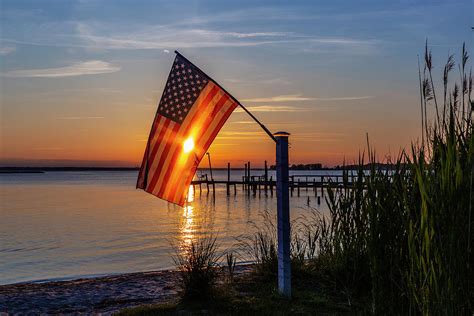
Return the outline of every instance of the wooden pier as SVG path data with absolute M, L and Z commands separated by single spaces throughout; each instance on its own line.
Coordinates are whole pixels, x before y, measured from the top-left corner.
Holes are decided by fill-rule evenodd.
M 267 162 L 265 160 L 264 169 L 253 170 L 254 175 L 251 174 L 250 162 L 245 163 L 244 168 L 244 175 L 238 180 L 231 180 L 231 167 L 229 162 L 227 166 L 227 180 L 215 180 L 206 174 L 199 175 L 191 183 L 195 193 L 202 194 L 204 184 L 207 194 L 211 193 L 215 194 L 215 189 L 216 185 L 226 185 L 226 193 L 228 196 L 232 194 L 236 195 L 239 187 L 241 187 L 241 192 L 249 196 L 251 195 L 255 196 L 257 195 L 274 196 L 276 188 L 276 179 L 269 175 Z M 318 203 L 320 203 L 320 198 L 324 196 L 324 192 L 327 188 L 340 186 L 344 185 L 343 176 L 340 174 L 328 174 L 322 175 L 305 174 L 291 175 L 289 177 L 290 196 L 300 196 L 302 192 L 313 195 L 318 198 Z M 262 173 L 258 175 L 254 174 L 258 171 Z

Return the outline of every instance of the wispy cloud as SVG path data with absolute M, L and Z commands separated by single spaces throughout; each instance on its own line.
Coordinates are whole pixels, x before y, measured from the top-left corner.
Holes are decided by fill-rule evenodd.
M 32 150 L 39 151 L 58 151 L 64 149 L 61 147 L 35 147 L 37 148 L 32 148 Z
M 260 131 L 226 131 L 221 133 L 222 135 L 231 136 L 253 136 L 258 135 L 264 133 L 259 130 Z
M 230 122 L 228 123 L 237 124 L 255 124 L 255 122 L 250 120 L 248 121 L 236 121 Z
M 104 119 L 104 117 L 100 116 L 69 116 L 67 117 L 59 117 L 56 119 L 65 120 L 91 120 L 100 119 Z
M 0 56 L 5 56 L 10 54 L 16 51 L 16 47 L 14 46 L 2 46 L 4 47 L 0 47 Z
M 263 102 L 278 102 L 299 101 L 303 101 L 312 100 L 312 98 L 304 97 L 300 94 L 294 94 L 292 95 L 282 95 L 271 97 L 256 98 L 244 99 L 241 101 L 248 102 L 254 102 L 258 103 Z
M 304 44 L 305 46 L 309 43 L 345 47 L 364 46 L 373 45 L 373 41 L 362 40 L 347 38 L 322 38 L 293 33 L 294 32 L 241 32 L 213 30 L 197 26 L 189 27 L 178 26 L 173 24 L 169 25 L 148 25 L 132 31 L 119 33 L 110 26 L 98 23 L 90 24 L 78 23 L 76 29 L 78 35 L 86 47 L 101 49 L 152 49 L 189 48 L 234 47 L 256 46 L 280 44 Z
M 237 132 L 233 131 L 235 132 L 220 132 L 216 139 L 221 140 L 232 140 L 243 139 L 247 140 L 254 139 L 261 139 L 262 135 L 264 135 L 263 132 L 259 131 L 249 132 Z
M 265 84 L 272 85 L 276 84 L 283 85 L 287 85 L 291 83 L 291 82 L 283 78 L 275 78 L 252 80 L 248 80 L 233 78 L 227 78 L 222 80 L 230 83 L 241 84 L 257 85 L 255 84 Z
M 251 112 L 296 112 L 307 111 L 307 109 L 304 109 L 292 106 L 279 106 L 264 105 L 260 106 L 255 106 L 245 107 Z M 238 108 L 233 112 L 244 112 L 244 110 L 240 108 Z
M 222 35 L 220 36 L 225 36 L 237 38 L 247 38 L 268 37 L 283 37 L 288 36 L 293 34 L 294 33 L 286 32 L 252 32 L 248 33 L 236 32 L 218 32 L 212 31 L 212 33 Z
M 224 131 L 218 134 L 216 140 L 236 140 L 243 139 L 247 140 L 256 139 L 261 139 L 263 135 L 267 135 L 260 129 L 255 131 Z M 334 141 L 340 140 L 340 137 L 338 135 L 334 135 L 330 133 L 325 134 L 319 133 L 298 133 L 292 136 L 292 140 L 298 139 L 298 140 L 315 142 Z
M 376 98 L 373 96 L 350 96 L 348 97 L 338 97 L 320 98 L 313 98 L 313 100 L 322 101 L 350 101 L 363 100 Z
M 92 61 L 79 62 L 68 66 L 55 68 L 35 69 L 8 71 L 2 75 L 6 77 L 19 78 L 56 78 L 77 76 L 86 75 L 91 75 L 111 73 L 116 72 L 121 70 L 120 66 L 113 65 L 107 62 L 98 60 L 90 60 Z
M 329 97 L 323 98 L 309 97 L 305 97 L 300 94 L 294 94 L 290 95 L 282 95 L 271 97 L 258 98 L 242 99 L 242 101 L 247 102 L 261 103 L 278 102 L 287 102 L 308 101 L 350 101 L 370 99 L 374 98 L 374 96 L 359 96 L 337 97 Z
M 127 25 L 127 27 L 113 22 L 96 21 L 90 20 L 85 21 L 71 20 L 60 22 L 43 23 L 41 28 L 28 24 L 24 36 L 19 37 L 7 32 L 0 39 L 3 42 L 22 45 L 37 45 L 41 46 L 86 48 L 92 50 L 104 50 L 119 49 L 124 50 L 147 49 L 158 49 L 165 52 L 174 49 L 195 48 L 244 47 L 270 45 L 279 45 L 293 51 L 324 49 L 332 52 L 336 51 L 351 54 L 355 52 L 370 53 L 377 50 L 379 42 L 372 39 L 356 38 L 341 36 L 310 34 L 306 32 L 296 32 L 283 30 L 271 31 L 257 27 L 249 29 L 254 23 L 245 23 L 245 20 L 261 22 L 262 18 L 280 20 L 289 16 L 288 9 L 277 13 L 268 8 L 254 8 L 251 13 L 247 10 L 236 12 L 219 14 L 217 11 L 213 16 L 185 17 L 168 24 L 148 24 L 144 23 Z M 237 26 L 229 27 L 229 20 L 240 21 L 246 26 L 244 31 Z M 293 17 L 299 21 L 303 18 L 300 13 Z
M 313 132 L 298 132 L 291 136 L 293 140 L 308 142 L 319 142 L 340 141 L 344 138 L 345 134 L 339 133 L 333 133 L 329 132 L 325 133 Z M 234 140 L 243 139 L 247 140 L 254 139 L 260 139 L 265 134 L 262 130 L 258 129 L 254 131 L 224 131 L 220 133 L 217 137 L 218 140 Z
M 278 84 L 287 85 L 291 83 L 290 81 L 282 78 L 273 78 L 271 79 L 267 79 L 259 80 L 259 83 L 264 84 L 271 84 L 269 85 Z
M 272 38 L 285 38 L 289 33 L 277 32 L 230 32 L 216 31 L 198 28 L 177 28 L 172 26 L 154 25 L 148 26 L 130 33 L 101 35 L 100 32 L 110 33 L 106 26 L 100 24 L 94 28 L 79 22 L 76 29 L 79 35 L 84 42 L 91 47 L 107 49 L 166 49 L 170 47 L 188 48 L 201 47 L 218 47 L 241 46 L 254 46 L 279 41 Z
M 220 143 L 216 141 L 217 142 L 212 143 L 213 148 L 214 147 L 227 146 L 237 146 L 233 143 Z

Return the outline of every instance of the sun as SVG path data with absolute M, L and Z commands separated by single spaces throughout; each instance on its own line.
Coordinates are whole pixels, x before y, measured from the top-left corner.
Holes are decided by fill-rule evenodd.
M 194 147 L 194 143 L 193 138 L 189 137 L 191 138 L 186 139 L 186 140 L 183 144 L 183 149 L 185 153 L 189 153 Z

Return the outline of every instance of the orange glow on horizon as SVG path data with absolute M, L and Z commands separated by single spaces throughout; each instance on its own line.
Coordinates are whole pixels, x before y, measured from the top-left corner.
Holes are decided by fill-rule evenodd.
M 102 114 L 104 119 L 56 119 L 40 125 L 35 117 L 41 114 L 35 113 L 13 127 L 5 126 L 2 131 L 0 158 L 0 165 L 21 166 L 89 166 L 112 167 L 138 167 L 141 163 L 146 145 L 150 126 L 156 107 L 152 106 L 137 111 L 135 107 L 126 108 Z M 270 130 L 284 130 L 290 132 L 290 163 L 321 163 L 327 166 L 332 166 L 355 162 L 358 156 L 366 147 L 366 132 L 369 133 L 371 146 L 376 149 L 382 159 L 388 154 L 393 155 L 416 139 L 418 128 L 416 115 L 403 115 L 387 122 L 381 118 L 375 119 L 369 116 L 360 116 L 351 115 L 346 108 L 342 118 L 339 111 L 327 112 L 322 115 L 309 112 L 257 114 Z M 225 168 L 229 161 L 232 168 L 243 168 L 246 161 L 251 161 L 253 167 L 262 167 L 266 159 L 269 165 L 274 164 L 275 156 L 275 145 L 261 130 L 259 126 L 248 118 L 245 113 L 234 112 L 217 136 L 208 151 L 212 157 L 212 165 L 216 168 Z M 202 131 L 193 129 L 186 139 L 182 139 L 183 153 L 191 147 L 188 142 L 185 150 L 184 145 L 189 137 L 195 139 Z M 72 108 L 80 108 L 80 104 L 71 101 L 67 105 Z M 200 165 L 201 169 L 209 166 L 205 158 Z M 199 145 L 195 143 L 190 152 L 196 152 Z M 399 130 L 400 123 L 407 127 Z M 108 119 L 107 115 L 115 115 Z M 385 112 L 379 115 L 385 117 Z

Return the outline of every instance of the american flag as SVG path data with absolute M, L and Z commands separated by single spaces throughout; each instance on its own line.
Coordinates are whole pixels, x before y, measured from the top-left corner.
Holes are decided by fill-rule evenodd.
M 221 88 L 218 84 L 185 58 L 178 53 L 175 59 L 163 92 L 151 130 L 145 151 L 137 182 L 137 187 L 158 197 L 181 206 L 185 204 L 187 192 L 199 164 L 205 154 L 221 128 L 238 104 L 236 100 Z

